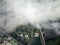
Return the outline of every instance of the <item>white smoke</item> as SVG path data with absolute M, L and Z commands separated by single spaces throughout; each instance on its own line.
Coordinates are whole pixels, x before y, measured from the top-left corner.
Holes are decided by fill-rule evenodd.
M 59 19 L 60 17 L 60 0 L 1 0 L 0 5 L 0 28 L 4 28 L 5 30 L 9 32 L 14 30 L 18 25 L 24 25 L 29 23 L 35 26 L 40 24 L 43 22 L 50 20 L 54 21 L 55 20 Z M 40 26 L 36 26 L 38 27 Z M 45 27 L 46 27 L 46 26 L 45 25 Z M 53 27 L 54 27 L 54 26 L 53 25 Z

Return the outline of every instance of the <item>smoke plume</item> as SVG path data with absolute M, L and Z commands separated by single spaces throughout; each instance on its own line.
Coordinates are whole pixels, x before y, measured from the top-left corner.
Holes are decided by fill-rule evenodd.
M 57 22 L 56 24 L 54 21 L 59 19 L 60 17 L 60 0 L 0 0 L 0 28 L 2 28 L 6 30 L 8 32 L 12 31 L 19 25 L 31 24 L 37 27 L 38 29 L 40 25 L 41 23 L 41 27 L 47 29 L 54 29 L 54 30 L 58 35 L 59 30 L 58 32 L 58 27 L 60 27 L 60 24 Z M 49 20 L 53 22 L 55 23 L 50 23 Z M 37 26 L 38 24 L 39 26 Z M 59 25 L 58 26 L 58 24 L 59 24 Z

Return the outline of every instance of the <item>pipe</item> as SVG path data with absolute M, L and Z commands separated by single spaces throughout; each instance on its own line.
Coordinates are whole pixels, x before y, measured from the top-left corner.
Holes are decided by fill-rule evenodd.
M 45 45 L 45 42 L 43 34 L 41 27 L 40 27 L 39 31 L 40 35 L 41 45 Z

